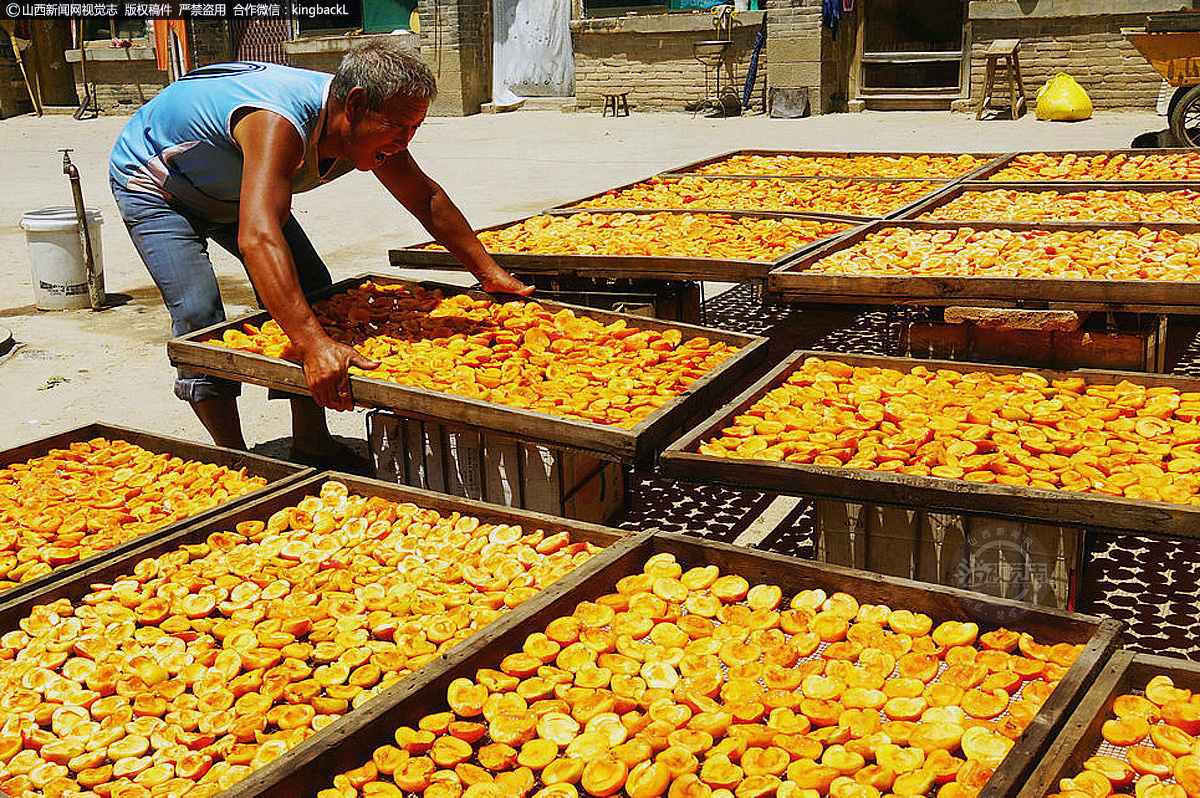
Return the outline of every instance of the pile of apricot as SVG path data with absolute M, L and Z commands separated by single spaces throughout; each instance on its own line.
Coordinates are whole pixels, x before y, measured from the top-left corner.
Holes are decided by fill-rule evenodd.
M 594 546 L 571 542 L 567 534 L 485 522 L 456 512 L 445 515 L 410 504 L 350 495 L 344 484 L 330 481 L 296 505 L 141 562 L 114 582 L 97 584 L 77 601 L 64 598 L 36 607 L 0 640 L 0 794 L 117 798 L 212 795 L 231 786 L 476 631 L 591 556 Z
M 1130 153 L 1073 154 L 1027 153 L 1019 155 L 989 178 L 995 181 L 1033 181 L 1056 180 L 1101 181 L 1184 181 L 1200 179 L 1200 153 L 1189 151 L 1165 153 Z
M 869 177 L 946 179 L 958 178 L 985 164 L 987 160 L 968 155 L 947 156 L 925 155 L 891 155 L 866 153 L 842 155 L 738 155 L 693 169 L 696 174 L 724 174 L 778 176 Z
M 816 212 L 868 216 L 882 216 L 901 208 L 938 188 L 938 183 L 922 181 L 889 182 L 846 179 L 792 180 L 755 179 L 751 180 L 728 180 L 685 177 L 681 178 L 655 178 L 632 187 L 612 191 L 582 203 L 583 207 L 632 209 L 669 208 Z
M 1038 230 L 976 229 L 966 226 L 946 230 L 928 229 L 887 228 L 810 265 L 808 272 L 862 276 L 943 276 L 1005 278 L 1179 281 L 1200 280 L 1200 233 L 1180 233 L 1170 229 Z
M 368 282 L 313 306 L 326 333 L 381 363 L 377 370 L 350 369 L 353 374 L 510 406 L 630 429 L 735 352 L 735 348 L 698 335 L 685 340 L 679 330 L 637 329 L 620 320 L 605 324 L 567 309 L 552 313 L 533 301 L 500 303 L 464 295 L 444 297 L 441 292 Z M 244 331 L 230 330 L 206 343 L 283 358 L 294 358 L 292 343 L 276 322 L 270 320 L 259 328 L 246 323 Z
M 489 252 L 577 255 L 678 257 L 725 260 L 771 261 L 816 241 L 848 230 L 850 225 L 838 222 L 805 220 L 793 218 L 735 216 L 670 212 L 638 213 L 581 212 L 568 215 L 539 215 L 502 228 L 478 232 L 479 239 Z
M 927 368 L 921 364 L 905 370 L 858 366 L 809 357 L 778 386 L 740 415 L 720 435 L 699 444 L 701 454 L 870 470 L 1006 485 L 1087 492 L 1200 506 L 1200 392 L 1183 392 L 1167 386 L 1149 387 L 1124 380 L 1113 385 L 1089 383 L 1077 376 L 1051 380 L 1033 372 L 1003 374 Z
M 1061 779 L 1058 791 L 1049 798 L 1105 798 L 1110 795 L 1127 795 L 1139 798 L 1195 798 L 1200 795 L 1200 722 L 1200 695 L 1187 688 L 1177 687 L 1169 676 L 1159 675 L 1150 679 L 1141 694 L 1131 693 L 1117 696 L 1112 705 L 1112 717 L 1104 721 L 1100 731 L 1104 742 L 1121 750 L 1121 757 L 1099 753 L 1082 762 L 1083 770 L 1073 776 Z
M 787 598 L 778 586 L 757 584 L 709 565 L 685 569 L 669 554 L 655 554 L 638 573 L 617 580 L 614 592 L 578 604 L 572 614 L 554 619 L 497 663 L 449 683 L 445 710 L 415 718 L 359 767 L 338 775 L 319 798 L 418 795 L 428 798 L 606 798 L 615 794 L 632 798 L 879 798 L 885 795 L 969 798 L 983 787 L 1082 649 L 1075 644 L 1040 644 L 1030 634 L 1000 629 L 984 632 L 973 622 L 936 622 L 926 614 L 860 602 L 848 593 L 806 589 Z
M 1168 222 L 1200 222 L 1200 191 L 1189 189 L 1165 192 L 1115 191 L 1107 190 L 1059 192 L 1053 191 L 1001 190 L 967 191 L 954 199 L 921 215 L 920 219 L 960 221 L 997 220 L 1029 222 L 1095 222 L 1118 223 Z
M 264 486 L 267 480 L 217 465 L 184 460 L 168 454 L 156 454 L 126 441 L 97 438 L 71 443 L 66 449 L 52 449 L 46 455 L 0 468 L 0 591 L 48 574 L 56 568 L 81 560 L 158 528 Z

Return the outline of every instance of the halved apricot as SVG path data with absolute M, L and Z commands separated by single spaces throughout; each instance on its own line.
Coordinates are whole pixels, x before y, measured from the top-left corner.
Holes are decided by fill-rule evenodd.
M 605 798 L 620 791 L 625 784 L 629 772 L 628 768 L 624 762 L 613 757 L 601 757 L 590 761 L 584 766 L 579 783 L 585 791 L 597 798 Z
M 1108 742 L 1119 747 L 1125 747 L 1134 745 L 1146 738 L 1150 730 L 1150 725 L 1145 718 L 1137 716 L 1132 716 L 1123 718 L 1111 719 L 1103 723 L 1101 730 L 1102 735 Z
M 1172 778 L 1176 757 L 1165 750 L 1140 745 L 1129 748 L 1126 753 L 1130 766 L 1140 774 L 1150 774 L 1165 778 Z

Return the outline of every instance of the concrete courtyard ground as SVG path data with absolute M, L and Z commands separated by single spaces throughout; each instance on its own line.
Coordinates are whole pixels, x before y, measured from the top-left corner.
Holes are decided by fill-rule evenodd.
M 128 118 L 112 116 L 78 122 L 69 116 L 21 117 L 0 121 L 0 152 L 7 177 L 0 201 L 0 326 L 11 330 L 17 346 L 0 360 L 0 449 L 97 419 L 197 440 L 208 440 L 197 419 L 171 392 L 172 371 L 165 355 L 170 321 L 156 289 L 134 251 L 107 187 L 107 159 L 111 144 Z M 445 187 L 477 228 L 518 217 L 678 165 L 735 148 L 997 152 L 1028 149 L 1124 149 L 1139 133 L 1166 128 L 1165 119 L 1148 112 L 1098 112 L 1092 120 L 1075 123 L 1038 122 L 1031 114 L 1019 120 L 975 120 L 970 115 L 935 112 L 870 112 L 787 120 L 758 117 L 711 119 L 683 114 L 635 113 L 616 120 L 591 113 L 532 111 L 427 120 L 410 147 L 420 165 Z M 17 223 L 26 210 L 71 203 L 69 184 L 61 169 L 60 147 L 71 147 L 82 177 L 85 200 L 103 213 L 103 258 L 107 291 L 128 300 L 98 313 L 85 310 L 48 312 L 35 311 L 25 234 Z M 387 249 L 426 240 L 426 234 L 369 174 L 356 173 L 295 199 L 294 211 L 337 279 L 369 271 L 388 273 Z M 248 386 L 240 402 L 247 441 L 280 453 L 290 430 L 285 403 L 265 401 L 265 390 Z M 214 245 L 212 254 L 230 316 L 254 310 L 254 297 L 240 263 Z M 338 435 L 363 438 L 363 412 L 339 413 L 330 425 Z

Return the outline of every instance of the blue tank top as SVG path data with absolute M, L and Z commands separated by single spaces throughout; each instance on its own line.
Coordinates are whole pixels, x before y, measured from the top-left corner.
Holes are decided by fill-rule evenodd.
M 331 74 L 259 62 L 237 62 L 207 66 L 193 71 L 165 87 L 137 111 L 119 134 L 110 157 L 110 176 L 127 190 L 151 193 L 176 202 L 209 221 L 221 223 L 237 220 L 243 161 L 242 154 L 232 135 L 232 119 L 239 109 L 266 109 L 281 115 L 294 126 L 304 142 L 305 156 L 293 179 L 293 193 L 304 192 L 354 169 L 350 162 L 339 159 L 319 167 L 316 146 L 324 121 L 325 106 L 332 78 Z

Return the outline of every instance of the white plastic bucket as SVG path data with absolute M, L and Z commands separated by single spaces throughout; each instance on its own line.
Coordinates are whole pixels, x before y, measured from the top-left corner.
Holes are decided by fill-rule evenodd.
M 75 208 L 70 206 L 55 206 L 25 212 L 19 224 L 26 231 L 36 308 L 44 310 L 52 310 L 90 307 L 87 285 L 86 265 Z M 103 269 L 100 225 L 102 221 L 99 209 L 85 208 L 92 250 L 101 294 L 103 297 Z

